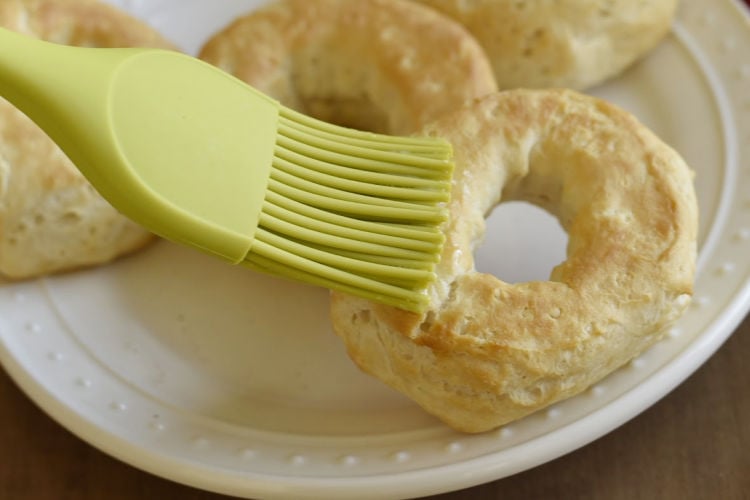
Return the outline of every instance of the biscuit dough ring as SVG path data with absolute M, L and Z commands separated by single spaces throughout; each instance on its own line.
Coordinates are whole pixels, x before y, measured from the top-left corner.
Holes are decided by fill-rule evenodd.
M 331 315 L 334 329 L 359 367 L 410 397 L 425 409 L 459 431 L 478 432 L 492 429 L 582 391 L 650 347 L 688 306 L 692 293 L 696 259 L 697 207 L 691 172 L 680 156 L 629 114 L 608 103 L 567 90 L 514 90 L 493 94 L 426 127 L 426 133 L 447 138 L 455 147 L 456 169 L 444 252 L 438 265 L 439 281 L 431 291 L 431 308 L 424 314 L 415 314 L 341 293 L 332 293 Z M 549 280 L 511 284 L 475 270 L 472 252 L 485 230 L 484 217 L 500 201 L 524 199 L 555 214 L 568 235 L 567 259 L 552 270 Z
M 497 87 L 487 58 L 475 39 L 460 25 L 433 10 L 405 0 L 278 0 L 236 20 L 213 36 L 202 48 L 199 57 L 234 75 L 289 107 L 326 121 L 356 128 L 393 134 L 411 133 L 444 112 L 454 109 L 469 100 L 495 91 Z
M 101 198 L 56 145 L 29 119 L 5 100 L 0 99 L 0 275 L 17 279 L 103 263 L 140 248 L 152 239 L 151 235 L 121 215 Z M 108 47 L 125 46 L 173 47 L 152 28 L 111 6 L 91 0 L 1 0 L 0 5 L 0 26 L 50 41 L 64 44 Z
M 499 87 L 505 89 L 521 87 L 530 88 L 560 87 L 585 89 L 617 75 L 657 45 L 669 30 L 676 8 L 677 0 L 650 0 L 646 1 L 612 0 L 604 2 L 596 0 L 470 0 L 415 0 L 436 9 L 463 24 L 479 41 L 486 51 L 494 68 Z

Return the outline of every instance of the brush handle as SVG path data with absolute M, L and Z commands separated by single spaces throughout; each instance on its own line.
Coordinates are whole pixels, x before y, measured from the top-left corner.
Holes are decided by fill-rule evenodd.
M 125 215 L 163 237 L 195 247 L 235 263 L 242 261 L 251 246 L 265 192 L 277 133 L 278 103 L 207 63 L 177 52 L 152 49 L 114 49 L 69 47 L 42 41 L 0 28 L 0 94 L 24 112 L 55 141 L 103 197 Z
M 0 27 L 0 94 L 31 118 L 38 125 L 70 156 L 77 156 L 81 139 L 106 124 L 106 105 L 109 83 L 120 64 L 134 53 L 134 49 L 119 49 L 103 52 L 97 49 L 71 47 L 44 42 Z

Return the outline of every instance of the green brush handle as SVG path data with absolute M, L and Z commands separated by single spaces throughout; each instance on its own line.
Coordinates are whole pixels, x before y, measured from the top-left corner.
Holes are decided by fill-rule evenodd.
M 22 110 L 54 140 L 96 188 L 118 210 L 158 234 L 220 256 L 235 263 L 243 260 L 252 243 L 266 187 L 276 138 L 279 104 L 230 76 L 191 57 L 174 52 L 146 49 L 111 49 L 79 48 L 50 44 L 0 28 L 0 94 Z

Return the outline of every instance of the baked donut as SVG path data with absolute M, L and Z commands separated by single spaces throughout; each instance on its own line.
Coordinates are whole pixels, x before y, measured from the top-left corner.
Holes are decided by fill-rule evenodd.
M 125 218 L 100 197 L 62 152 L 35 124 L 5 100 L 0 99 L 0 274 L 17 279 L 102 263 L 140 248 L 152 238 L 150 234 Z M 60 44 L 109 47 L 122 46 L 145 46 L 170 48 L 171 44 L 145 24 L 108 5 L 91 0 L 1 0 L 0 5 L 0 26 Z
M 691 172 L 679 155 L 629 114 L 609 103 L 568 90 L 518 90 L 494 93 L 425 127 L 425 134 L 447 138 L 454 145 L 456 166 L 444 251 L 437 267 L 438 281 L 430 291 L 431 302 L 428 312 L 419 315 L 337 292 L 332 294 L 331 315 L 335 332 L 343 339 L 349 354 L 359 367 L 412 398 L 428 411 L 459 431 L 478 432 L 497 427 L 582 391 L 650 347 L 688 306 L 692 293 L 696 261 L 697 207 Z M 567 259 L 552 270 L 549 280 L 509 284 L 494 276 L 475 271 L 472 251 L 485 231 L 484 217 L 499 201 L 525 200 L 554 213 L 568 235 Z
M 522 87 L 530 88 L 561 87 L 580 89 L 590 87 L 618 74 L 657 45 L 669 30 L 676 8 L 677 0 L 651 0 L 647 1 L 613 0 L 604 2 L 593 0 L 529 0 L 525 1 L 505 0 L 415 0 L 438 10 L 463 24 L 478 40 L 485 49 L 493 66 L 498 84 L 503 89 Z
M 474 38 L 460 25 L 431 9 L 403 0 L 278 0 L 236 20 L 209 39 L 200 52 L 199 57 L 234 75 L 289 107 L 326 121 L 350 127 L 393 134 L 410 133 L 445 112 L 454 109 L 470 99 L 496 91 L 496 86 L 488 60 Z

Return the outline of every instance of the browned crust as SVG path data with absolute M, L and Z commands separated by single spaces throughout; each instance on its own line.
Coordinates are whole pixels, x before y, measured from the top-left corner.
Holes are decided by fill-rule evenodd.
M 488 54 L 500 88 L 507 89 L 519 87 L 531 88 L 562 87 L 581 89 L 588 88 L 620 73 L 655 47 L 669 31 L 678 0 L 651 0 L 647 1 L 615 0 L 604 2 L 596 0 L 530 0 L 526 1 L 506 0 L 415 0 L 438 10 L 461 23 L 477 38 Z
M 279 0 L 236 20 L 209 40 L 199 53 L 201 58 L 218 66 L 289 106 L 328 121 L 395 134 L 411 132 L 448 110 L 452 110 L 469 100 L 495 91 L 496 87 L 491 68 L 481 48 L 470 34 L 457 23 L 428 8 L 402 0 Z
M 456 169 L 450 219 L 445 228 L 447 242 L 438 269 L 439 281 L 432 291 L 432 308 L 422 316 L 334 292 L 331 310 L 335 331 L 342 337 L 352 358 L 361 368 L 403 392 L 454 428 L 474 433 L 496 427 L 579 392 L 647 349 L 686 308 L 692 293 L 696 257 L 697 205 L 690 170 L 679 156 L 629 114 L 608 103 L 570 91 L 536 91 L 518 90 L 494 94 L 427 127 L 425 132 L 450 139 L 456 151 Z M 472 249 L 485 230 L 483 217 L 495 204 L 507 200 L 523 200 L 538 204 L 556 215 L 568 234 L 567 260 L 553 270 L 549 281 L 509 284 L 495 277 L 474 271 Z

